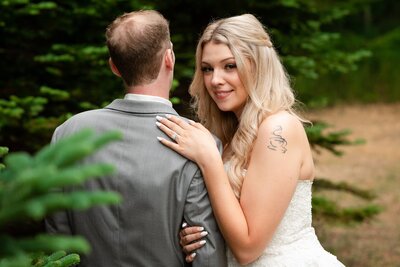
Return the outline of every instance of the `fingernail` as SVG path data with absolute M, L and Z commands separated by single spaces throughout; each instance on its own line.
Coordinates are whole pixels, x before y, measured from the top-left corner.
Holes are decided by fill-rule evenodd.
M 187 223 L 185 222 L 182 223 L 182 228 L 183 228 L 187 227 Z
M 161 141 L 164 139 L 161 137 L 157 137 L 158 140 Z
M 201 245 L 202 245 L 206 244 L 206 240 L 202 240 L 198 243 Z
M 201 236 L 205 236 L 209 234 L 208 233 L 207 231 L 204 231 L 200 233 Z
M 204 227 L 199 227 L 198 226 L 197 231 L 203 231 L 204 229 Z
M 161 126 L 161 123 L 157 121 L 156 124 L 157 126 Z
M 190 255 L 193 259 L 196 255 L 196 253 L 193 253 Z
M 159 122 L 160 121 L 163 119 L 161 116 L 156 116 L 156 118 Z
M 170 114 L 166 114 L 165 117 L 169 119 L 172 117 Z

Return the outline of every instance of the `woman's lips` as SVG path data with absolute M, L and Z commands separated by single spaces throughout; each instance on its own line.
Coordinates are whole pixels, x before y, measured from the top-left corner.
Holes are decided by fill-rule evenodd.
M 227 91 L 215 91 L 214 93 L 217 99 L 222 100 L 228 97 L 233 91 L 231 90 Z

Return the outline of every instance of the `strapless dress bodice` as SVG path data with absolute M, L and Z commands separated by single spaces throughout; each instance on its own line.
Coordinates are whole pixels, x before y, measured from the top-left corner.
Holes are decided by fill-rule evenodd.
M 291 201 L 272 239 L 260 257 L 252 263 L 245 266 L 252 267 L 345 267 L 335 256 L 324 250 L 319 241 L 312 226 L 312 208 L 311 204 L 312 194 L 312 181 L 308 180 L 299 180 Z M 243 266 L 238 264 L 230 250 L 227 248 L 228 267 L 236 267 Z

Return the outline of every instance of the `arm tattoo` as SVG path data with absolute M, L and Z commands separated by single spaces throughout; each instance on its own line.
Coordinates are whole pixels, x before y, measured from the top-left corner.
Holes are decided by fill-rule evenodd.
M 282 128 L 281 126 L 277 126 L 275 130 L 272 133 L 273 136 L 269 138 L 269 141 L 268 148 L 275 151 L 280 151 L 284 154 L 287 150 L 286 145 L 287 147 L 287 141 L 281 136 L 282 132 Z

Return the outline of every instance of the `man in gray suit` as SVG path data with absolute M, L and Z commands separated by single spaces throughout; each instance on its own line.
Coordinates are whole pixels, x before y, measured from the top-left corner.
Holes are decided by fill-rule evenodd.
M 157 136 L 165 136 L 156 126 L 156 116 L 178 115 L 169 101 L 169 91 L 172 83 L 175 59 L 170 38 L 168 23 L 162 15 L 155 11 L 139 11 L 121 15 L 106 30 L 107 44 L 110 54 L 110 66 L 113 72 L 123 80 L 127 93 L 124 99 L 117 99 L 103 109 L 88 111 L 75 115 L 57 128 L 53 136 L 53 142 L 88 127 L 99 133 L 111 130 L 123 131 L 124 139 L 110 144 L 85 160 L 85 163 L 103 162 L 113 164 L 117 170 L 116 174 L 97 180 L 91 180 L 83 186 L 88 190 L 107 190 L 119 192 L 124 199 L 120 205 L 95 207 L 87 211 L 64 211 L 46 219 L 46 226 L 49 232 L 84 236 L 90 243 L 92 247 L 91 254 L 82 256 L 80 266 L 104 267 L 161 266 L 171 267 L 187 265 L 179 243 L 179 233 L 183 219 L 190 225 L 202 225 L 208 234 L 204 238 L 207 244 L 198 250 L 193 266 L 204 266 L 221 267 L 226 265 L 224 242 L 216 224 L 201 173 L 197 165 L 165 147 L 157 140 Z

